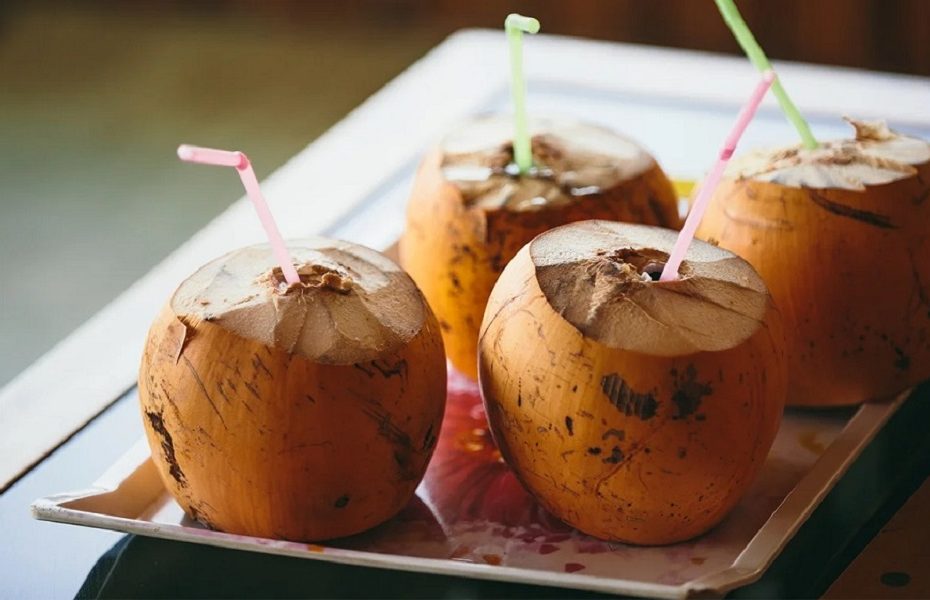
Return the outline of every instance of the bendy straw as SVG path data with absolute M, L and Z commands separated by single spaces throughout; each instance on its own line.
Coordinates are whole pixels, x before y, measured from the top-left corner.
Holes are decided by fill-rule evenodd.
M 708 203 L 722 176 L 725 168 L 739 141 L 765 95 L 776 79 L 773 71 L 767 70 L 739 114 L 735 124 L 725 141 L 714 166 L 700 186 L 697 197 L 681 230 L 660 276 L 659 281 L 670 281 L 678 278 L 678 270 L 703 216 Z
M 300 283 L 300 279 L 275 221 L 270 211 L 248 157 L 243 152 L 221 150 L 185 145 L 180 145 L 177 151 L 178 157 L 182 160 L 195 163 L 220 166 L 234 167 L 237 171 L 248 196 L 252 203 L 264 228 L 275 257 L 288 284 L 292 285 Z

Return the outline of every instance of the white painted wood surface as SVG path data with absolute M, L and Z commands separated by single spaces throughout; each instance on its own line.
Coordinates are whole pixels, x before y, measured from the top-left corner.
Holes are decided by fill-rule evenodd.
M 286 238 L 326 231 L 419 156 L 432 141 L 455 122 L 487 105 L 507 84 L 506 44 L 502 32 L 464 31 L 450 37 L 273 174 L 263 185 Z M 149 323 L 174 287 L 200 265 L 230 249 L 262 240 L 261 228 L 243 199 L 238 201 L 90 320 L 0 391 L 0 491 L 134 385 L 143 342 Z M 541 35 L 526 39 L 526 69 L 532 106 L 534 84 L 633 95 L 662 102 L 709 104 L 735 111 L 755 79 L 749 64 L 740 58 Z M 866 118 L 891 117 L 896 125 L 930 129 L 930 79 L 787 63 L 775 67 L 800 108 L 809 116 L 850 114 Z M 672 166 L 672 175 L 688 156 L 657 157 Z M 664 145 L 643 138 L 647 145 L 662 149 Z M 774 109 L 772 97 L 762 106 Z M 666 152 L 672 153 L 674 144 L 665 144 Z

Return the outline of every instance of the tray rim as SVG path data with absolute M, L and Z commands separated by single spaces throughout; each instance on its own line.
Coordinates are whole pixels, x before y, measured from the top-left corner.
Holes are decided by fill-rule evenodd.
M 146 440 L 142 437 L 132 446 L 87 489 L 38 498 L 30 507 L 33 518 L 41 520 L 112 530 L 151 537 L 356 566 L 521 583 L 591 591 L 680 600 L 697 596 L 720 595 L 758 580 L 862 452 L 911 394 L 912 390 L 906 390 L 888 401 L 862 404 L 846 423 L 838 435 L 815 461 L 728 567 L 678 585 L 662 584 L 573 573 L 560 573 L 539 569 L 490 565 L 445 558 L 429 558 L 328 547 L 321 545 L 258 538 L 178 525 L 164 524 L 67 507 L 72 502 L 117 493 L 120 487 L 146 469 L 154 470 Z M 779 525 L 786 517 L 792 524 L 779 532 Z

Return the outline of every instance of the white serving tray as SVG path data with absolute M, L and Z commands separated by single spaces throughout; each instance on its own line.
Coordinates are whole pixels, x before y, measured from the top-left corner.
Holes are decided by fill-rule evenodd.
M 863 405 L 854 412 L 789 410 L 758 480 L 727 519 L 708 534 L 686 543 L 662 547 L 637 547 L 603 542 L 577 533 L 545 513 L 521 488 L 493 448 L 475 385 L 452 373 L 446 419 L 434 459 L 414 501 L 396 518 L 368 533 L 321 545 L 256 538 L 206 530 L 187 518 L 162 485 L 143 439 L 88 489 L 39 499 L 31 507 L 36 518 L 202 544 L 347 564 L 563 587 L 659 598 L 682 598 L 720 595 L 758 579 L 788 541 L 908 395 L 903 393 L 895 401 Z

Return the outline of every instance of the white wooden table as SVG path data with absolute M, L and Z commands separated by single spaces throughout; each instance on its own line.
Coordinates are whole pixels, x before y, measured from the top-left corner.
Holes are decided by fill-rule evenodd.
M 330 231 L 377 248 L 390 244 L 401 231 L 403 206 L 414 164 L 433 140 L 460 119 L 478 112 L 508 109 L 506 46 L 501 32 L 469 30 L 452 36 L 269 177 L 263 186 L 286 238 Z M 698 177 L 710 163 L 735 114 L 758 77 L 746 61 L 740 58 L 540 35 L 525 39 L 530 112 L 571 115 L 609 125 L 637 138 L 651 149 L 669 173 L 681 177 Z M 233 248 L 262 240 L 262 231 L 248 204 L 240 200 L 0 391 L 0 492 L 134 385 L 143 342 L 149 324 L 174 287 L 198 266 Z M 839 115 L 889 119 L 893 127 L 930 139 L 930 79 L 788 63 L 776 65 L 779 75 L 820 138 L 847 135 Z M 794 135 L 769 96 L 743 141 L 744 146 L 795 143 Z

